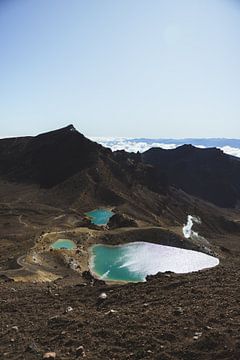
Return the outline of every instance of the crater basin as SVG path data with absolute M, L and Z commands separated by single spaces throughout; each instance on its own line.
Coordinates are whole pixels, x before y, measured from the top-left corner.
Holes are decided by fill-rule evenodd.
M 90 269 L 93 275 L 98 278 L 103 280 L 110 281 L 141 282 L 146 281 L 147 275 L 154 275 L 160 272 L 164 272 L 169 271 L 177 273 L 188 273 L 214 267 L 219 264 L 218 258 L 199 252 L 190 250 L 144 242 L 135 242 L 117 246 L 102 245 L 102 244 L 95 245 L 90 248 L 91 255 L 90 262 Z
M 90 218 L 92 223 L 99 226 L 102 225 L 107 225 L 110 219 L 114 214 L 111 210 L 103 209 L 97 209 L 95 210 L 94 210 L 85 214 L 86 216 Z
M 74 241 L 66 239 L 60 239 L 58 240 L 51 245 L 51 248 L 57 250 L 62 249 L 71 250 L 76 249 L 77 246 L 76 245 L 74 242 Z

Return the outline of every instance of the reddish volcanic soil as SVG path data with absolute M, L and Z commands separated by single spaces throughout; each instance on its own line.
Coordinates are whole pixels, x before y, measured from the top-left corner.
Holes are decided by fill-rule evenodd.
M 0 284 L 1 298 L 0 302 L 1 314 L 0 352 L 2 359 L 41 359 L 44 353 L 48 351 L 56 352 L 56 359 L 81 359 L 84 354 L 79 355 L 78 347 L 83 346 L 86 360 L 110 359 L 150 359 L 167 360 L 171 359 L 202 360 L 232 359 L 236 360 L 240 358 L 240 299 L 239 284 L 240 272 L 238 258 L 210 270 L 186 275 L 165 274 L 152 278 L 146 283 L 109 286 L 96 283 L 95 285 L 81 285 L 77 276 L 49 284 L 32 284 L 10 283 Z M 107 299 L 100 302 L 98 296 L 104 291 L 107 295 Z M 72 307 L 72 311 L 67 311 L 68 306 Z

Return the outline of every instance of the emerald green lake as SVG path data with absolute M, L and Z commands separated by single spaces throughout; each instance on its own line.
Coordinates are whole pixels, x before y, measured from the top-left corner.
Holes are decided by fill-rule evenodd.
M 92 223 L 99 226 L 102 225 L 107 225 L 110 219 L 114 214 L 111 210 L 103 209 L 97 209 L 95 210 L 94 210 L 85 214 L 87 216 L 90 218 Z
M 97 245 L 91 246 L 91 254 L 90 269 L 95 276 L 106 281 L 116 281 L 139 282 L 145 281 L 147 275 L 154 275 L 161 272 L 171 271 L 177 273 L 187 273 L 213 267 L 219 264 L 219 260 L 216 258 L 206 254 L 195 251 L 160 245 L 143 242 L 136 242 L 117 246 Z
M 51 248 L 56 249 L 64 249 L 71 250 L 76 248 L 76 244 L 71 240 L 65 239 L 60 239 L 58 240 L 51 245 Z

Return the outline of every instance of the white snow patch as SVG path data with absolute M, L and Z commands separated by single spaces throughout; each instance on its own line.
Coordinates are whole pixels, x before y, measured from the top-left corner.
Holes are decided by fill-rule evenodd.
M 122 264 L 118 267 L 123 268 L 128 268 L 129 271 L 140 274 L 144 278 L 148 275 L 154 275 L 161 272 L 171 271 L 177 273 L 187 273 L 213 267 L 219 264 L 219 260 L 212 256 L 200 252 L 167 246 L 143 242 L 136 242 L 136 243 L 124 245 L 126 249 L 126 253 L 121 259 Z

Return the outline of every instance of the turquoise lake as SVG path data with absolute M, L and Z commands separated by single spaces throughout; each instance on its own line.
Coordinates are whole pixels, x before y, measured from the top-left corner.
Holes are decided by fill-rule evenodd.
M 85 214 L 87 216 L 90 218 L 92 223 L 99 226 L 102 225 L 107 225 L 110 219 L 114 214 L 111 210 L 103 209 L 97 209 L 95 210 L 94 210 Z
M 172 247 L 142 242 L 136 242 L 119 246 L 95 245 L 91 247 L 91 254 L 90 269 L 95 276 L 103 280 L 112 281 L 142 282 L 146 280 L 146 275 L 154 275 L 161 272 L 171 271 L 177 273 L 187 273 L 213 267 L 219 264 L 219 260 L 212 256 L 200 252 Z
M 51 249 L 52 248 L 57 250 L 58 249 L 64 249 L 71 250 L 76 248 L 76 244 L 71 240 L 65 239 L 60 239 L 58 240 L 51 245 Z

